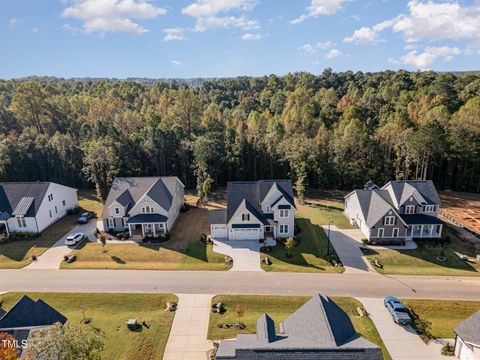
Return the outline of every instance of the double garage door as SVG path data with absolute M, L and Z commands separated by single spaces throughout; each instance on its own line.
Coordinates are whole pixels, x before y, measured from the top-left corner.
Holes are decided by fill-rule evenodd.
M 257 228 L 242 228 L 238 229 L 233 229 L 233 240 L 259 240 L 259 229 Z
M 211 237 L 215 239 L 226 239 L 227 237 L 227 227 L 225 226 L 218 226 L 212 225 L 211 228 Z

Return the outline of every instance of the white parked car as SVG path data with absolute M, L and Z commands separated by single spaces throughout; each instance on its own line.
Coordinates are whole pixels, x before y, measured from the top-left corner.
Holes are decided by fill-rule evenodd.
M 78 233 L 74 234 L 69 234 L 65 240 L 65 245 L 69 246 L 73 246 L 78 244 L 86 238 L 85 234 L 81 233 Z

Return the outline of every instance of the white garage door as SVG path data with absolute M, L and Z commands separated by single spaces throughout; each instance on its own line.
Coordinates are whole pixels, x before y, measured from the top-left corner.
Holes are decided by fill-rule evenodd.
M 258 240 L 259 238 L 259 229 L 257 228 L 245 228 L 243 229 L 234 229 L 233 232 L 234 236 L 234 240 Z
M 227 230 L 226 226 L 216 226 L 212 225 L 211 228 L 211 237 L 215 239 L 227 238 Z

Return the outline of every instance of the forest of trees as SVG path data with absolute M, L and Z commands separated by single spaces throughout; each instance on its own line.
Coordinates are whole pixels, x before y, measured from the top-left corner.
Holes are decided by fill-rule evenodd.
M 0 181 L 28 181 L 47 180 L 81 188 L 95 186 L 103 199 L 114 176 L 132 176 L 177 175 L 190 188 L 195 188 L 204 199 L 212 188 L 225 185 L 227 181 L 278 178 L 291 178 L 300 197 L 308 188 L 351 189 L 360 186 L 369 179 L 382 183 L 391 179 L 433 179 L 439 188 L 480 192 L 480 73 L 459 74 L 424 72 L 335 73 L 328 69 L 318 76 L 307 73 L 289 74 L 285 76 L 245 77 L 190 82 L 191 88 L 179 82 L 148 82 L 111 80 L 66 80 L 51 78 L 0 80 Z

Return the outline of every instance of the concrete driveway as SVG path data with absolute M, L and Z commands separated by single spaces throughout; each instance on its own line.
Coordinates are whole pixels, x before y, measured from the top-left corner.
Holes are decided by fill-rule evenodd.
M 206 360 L 208 351 L 213 349 L 213 343 L 207 339 L 209 320 L 211 309 L 211 300 L 214 295 L 201 294 L 178 294 L 178 305 L 165 350 L 163 360 Z
M 364 272 L 373 271 L 370 266 L 367 260 L 364 258 L 360 248 L 363 245 L 361 239 L 365 237 L 359 229 L 340 229 L 335 226 L 330 226 L 330 239 L 332 244 L 340 258 L 345 268 L 346 272 Z M 324 225 L 323 229 L 328 236 L 328 226 Z
M 33 262 L 23 269 L 59 269 L 64 256 L 68 255 L 75 248 L 66 246 L 64 242 L 66 238 L 69 234 L 80 232 L 85 234 L 90 241 L 96 241 L 95 237 L 96 223 L 95 219 L 91 219 L 87 224 L 80 224 L 76 226 L 59 240 L 51 247 L 40 256 L 37 259 L 37 261 Z
M 234 241 L 226 240 L 214 240 L 213 252 L 214 252 L 230 256 L 233 260 L 233 265 L 230 271 L 254 271 L 259 272 L 263 271 L 260 264 L 260 247 L 264 245 L 259 243 L 259 242 L 255 240 Z
M 426 345 L 411 326 L 404 327 L 394 323 L 390 314 L 383 304 L 383 299 L 375 298 L 357 298 L 361 302 L 369 314 L 377 329 L 391 356 L 395 360 L 410 360 L 417 359 L 428 360 L 445 359 L 436 348 Z

